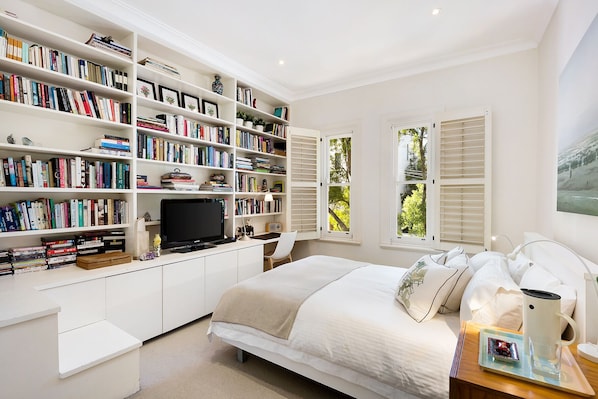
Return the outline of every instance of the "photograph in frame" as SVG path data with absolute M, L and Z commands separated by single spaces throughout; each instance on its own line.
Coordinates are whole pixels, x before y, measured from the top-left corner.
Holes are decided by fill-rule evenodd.
M 155 86 L 153 82 L 138 78 L 137 77 L 136 94 L 139 96 L 149 99 L 156 100 Z
M 160 97 L 160 101 L 167 104 L 175 106 L 180 107 L 179 96 L 179 95 L 178 91 L 160 85 L 159 88 Z
M 202 101 L 203 112 L 204 114 L 212 117 L 219 118 L 218 109 L 218 105 L 209 101 L 205 100 Z
M 199 98 L 196 97 L 186 93 L 181 92 L 182 103 L 182 107 L 193 112 L 201 112 Z

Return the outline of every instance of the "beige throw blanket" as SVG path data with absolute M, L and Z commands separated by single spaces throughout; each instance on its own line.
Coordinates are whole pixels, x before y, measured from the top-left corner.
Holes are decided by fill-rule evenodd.
M 257 329 L 279 338 L 288 339 L 292 327 L 298 310 L 302 303 L 313 294 L 330 283 L 341 278 L 348 273 L 360 267 L 368 265 L 368 263 L 354 261 L 325 256 L 312 256 L 276 268 L 239 283 L 224 293 L 212 316 L 212 321 L 232 323 L 244 325 Z

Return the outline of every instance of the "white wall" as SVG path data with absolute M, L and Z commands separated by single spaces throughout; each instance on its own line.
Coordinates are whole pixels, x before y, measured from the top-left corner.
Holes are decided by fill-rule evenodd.
M 538 188 L 541 195 L 537 209 L 538 231 L 566 244 L 587 258 L 595 262 L 598 260 L 598 246 L 596 240 L 598 229 L 598 217 L 556 211 L 557 153 L 557 141 L 558 133 L 556 129 L 558 94 L 558 80 L 569 59 L 591 23 L 598 13 L 598 3 L 594 0 L 561 0 L 538 50 L 539 68 L 539 137 L 538 180 Z
M 355 124 L 359 125 L 353 157 L 359 160 L 361 172 L 354 182 L 359 188 L 357 195 L 364 206 L 354 210 L 363 229 L 361 245 L 354 245 L 317 241 L 298 243 L 294 251 L 296 258 L 315 253 L 342 256 L 384 264 L 410 266 L 422 252 L 380 248 L 379 210 L 381 186 L 386 183 L 379 180 L 381 163 L 379 159 L 388 142 L 383 140 L 385 121 L 395 116 L 432 110 L 455 110 L 489 105 L 493 114 L 493 196 L 492 232 L 496 234 L 507 234 L 516 242 L 521 242 L 524 231 L 534 230 L 537 225 L 536 203 L 542 198 L 534 186 L 538 162 L 537 139 L 538 90 L 537 81 L 537 50 L 530 50 L 510 55 L 395 80 L 383 83 L 298 101 L 292 104 L 292 125 L 324 131 L 343 124 Z M 509 251 L 507 243 L 497 242 L 497 250 Z

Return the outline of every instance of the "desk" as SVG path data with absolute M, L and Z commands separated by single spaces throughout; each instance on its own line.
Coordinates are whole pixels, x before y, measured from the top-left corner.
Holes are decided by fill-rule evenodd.
M 462 324 L 450 374 L 450 384 L 449 399 L 471 399 L 475 398 L 486 399 L 511 399 L 515 398 L 530 399 L 542 398 L 547 399 L 553 399 L 569 397 L 574 398 L 583 397 L 577 395 L 569 394 L 565 392 L 483 370 L 478 363 L 479 341 L 479 332 L 481 325 L 475 323 L 467 322 Z M 594 390 L 598 392 L 598 364 L 593 363 L 577 355 L 576 345 L 571 345 L 569 348 L 579 366 Z

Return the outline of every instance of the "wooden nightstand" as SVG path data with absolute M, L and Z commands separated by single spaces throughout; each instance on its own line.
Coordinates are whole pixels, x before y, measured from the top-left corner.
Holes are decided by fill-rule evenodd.
M 450 374 L 450 399 L 493 399 L 512 398 L 533 399 L 537 398 L 554 399 L 567 397 L 578 398 L 583 397 L 551 388 L 505 376 L 492 372 L 485 371 L 478 365 L 479 343 L 479 332 L 481 325 L 474 323 L 467 322 L 462 324 Z M 598 393 L 598 365 L 580 357 L 577 353 L 576 346 L 572 344 L 569 348 L 579 366 L 594 390 Z

